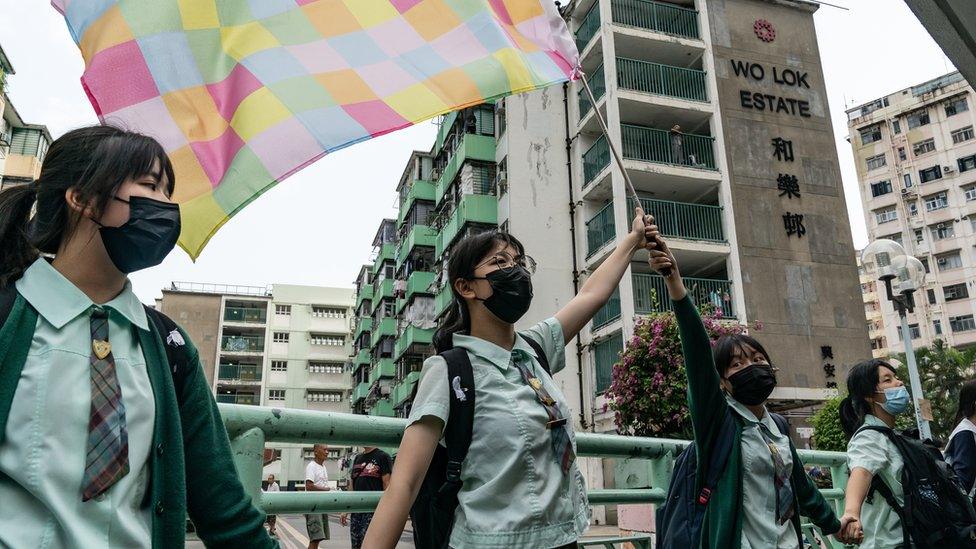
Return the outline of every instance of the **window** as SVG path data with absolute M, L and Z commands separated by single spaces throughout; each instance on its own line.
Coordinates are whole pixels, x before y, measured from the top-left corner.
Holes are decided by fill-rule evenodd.
M 927 257 L 921 257 L 923 258 L 919 258 L 919 259 L 923 265 L 925 273 L 928 274 L 931 272 L 930 269 L 929 262 Z
M 958 168 L 960 172 L 965 172 L 976 168 L 976 154 L 965 157 L 957 159 Z
M 963 112 L 968 111 L 968 105 L 965 97 L 961 97 L 950 101 L 945 104 L 945 111 L 947 118 Z
M 934 241 L 939 241 L 955 237 L 954 227 L 951 223 L 942 223 L 930 227 L 931 234 Z
M 867 128 L 861 129 L 860 132 L 861 141 L 864 145 L 878 141 L 882 139 L 881 129 L 880 125 L 876 124 Z
M 918 205 L 916 201 L 913 201 L 908 203 L 908 205 L 909 215 L 913 217 L 918 215 Z
M 972 215 L 969 219 L 971 224 L 971 228 L 974 233 L 976 233 L 976 215 Z
M 289 333 L 285 332 L 273 332 L 273 341 L 277 343 L 289 343 Z
M 879 238 L 891 240 L 901 245 L 903 245 L 902 233 L 900 232 L 882 236 Z
M 956 251 L 936 256 L 936 261 L 940 272 L 945 271 L 962 268 L 962 261 L 959 251 Z
M 976 134 L 974 131 L 973 126 L 968 126 L 951 132 L 951 137 L 954 144 L 958 144 L 973 139 Z
M 898 152 L 899 160 L 903 161 L 907 160 L 907 156 L 904 147 L 898 147 L 897 152 Z
M 895 119 L 892 123 L 893 133 L 897 135 L 901 133 L 900 121 Z
M 892 192 L 892 188 L 890 180 L 884 180 L 886 181 L 881 181 L 871 184 L 872 197 L 876 197 L 891 193 Z
M 866 159 L 866 164 L 868 171 L 880 168 L 886 166 L 886 157 L 884 153 L 877 155 L 873 156 Z
M 340 319 L 346 317 L 346 310 L 341 308 L 326 307 L 320 306 L 312 306 L 312 316 L 318 318 L 335 318 Z
M 947 302 L 968 298 L 969 295 L 966 283 L 961 283 L 942 287 L 945 300 Z
M 271 371 L 277 371 L 282 372 L 287 371 L 287 361 L 281 361 L 275 360 L 271 362 Z
M 924 231 L 921 229 L 915 229 L 914 231 L 915 239 L 916 243 L 920 243 L 924 242 Z
M 330 402 L 335 403 L 342 402 L 343 398 L 343 393 L 339 391 L 329 391 L 307 390 L 307 402 Z
M 924 197 L 925 209 L 930 212 L 948 207 L 948 201 L 947 194 L 944 190 L 943 192 L 938 193 Z
M 918 323 L 909 325 L 909 329 L 910 335 L 912 340 L 919 339 L 921 336 L 920 329 Z M 902 331 L 899 328 L 898 332 L 899 340 L 903 341 Z
M 905 173 L 903 177 L 904 180 L 904 184 L 905 188 L 909 188 L 913 186 L 912 178 L 910 173 Z
M 970 331 L 976 329 L 976 321 L 974 321 L 974 316 L 971 314 L 962 316 L 950 317 L 950 329 L 954 332 Z
M 877 224 L 882 224 L 893 221 L 897 219 L 897 211 L 894 206 L 880 210 L 874 211 Z
M 927 289 L 926 291 L 928 302 L 931 305 L 936 305 L 937 303 L 937 299 L 936 294 L 934 289 Z
M 341 363 L 321 362 L 309 362 L 308 367 L 309 373 L 330 374 L 342 374 L 345 366 Z
M 913 153 L 915 156 L 919 156 L 935 151 L 934 138 L 930 138 L 917 143 L 913 144 Z
M 919 171 L 920 182 L 923 184 L 931 181 L 939 179 L 942 177 L 942 173 L 941 166 L 937 165 L 930 168 L 924 169 Z
M 278 390 L 269 390 L 268 397 L 268 401 L 285 401 L 285 390 Z
M 345 343 L 345 339 L 343 336 L 324 334 L 311 334 L 311 345 L 330 346 L 343 346 Z
M 939 320 L 933 320 L 933 324 L 934 334 L 937 335 L 942 335 L 942 328 L 941 321 Z
M 921 109 L 906 116 L 909 130 L 922 126 L 930 124 L 930 118 L 927 109 Z
M 976 201 L 976 186 L 971 186 L 964 189 L 964 196 L 966 201 Z
M 275 305 L 275 311 L 277 315 L 288 316 L 291 314 L 291 305 Z

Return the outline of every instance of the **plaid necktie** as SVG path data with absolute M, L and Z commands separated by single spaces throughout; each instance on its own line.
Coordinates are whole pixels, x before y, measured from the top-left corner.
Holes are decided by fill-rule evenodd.
M 97 306 L 91 316 L 92 353 L 90 363 L 91 399 L 85 470 L 82 485 L 82 501 L 88 501 L 102 494 L 129 472 L 128 445 L 125 410 L 109 339 L 108 312 Z
M 778 447 L 773 440 L 765 424 L 759 423 L 758 428 L 761 435 L 770 451 L 774 467 L 774 483 L 776 495 L 776 504 L 778 524 L 784 524 L 794 516 L 794 499 L 792 487 L 790 481 L 791 469 L 784 461 Z
M 527 364 L 528 360 L 519 360 L 519 356 L 530 360 L 528 356 L 520 352 L 513 352 L 512 362 L 521 374 L 524 382 L 534 390 L 539 401 L 544 407 L 549 417 L 547 425 L 551 434 L 551 442 L 554 456 L 558 462 L 564 475 L 568 473 L 570 466 L 576 458 L 570 437 L 568 420 L 560 411 L 558 405 L 545 388 L 540 380 L 529 372 Z

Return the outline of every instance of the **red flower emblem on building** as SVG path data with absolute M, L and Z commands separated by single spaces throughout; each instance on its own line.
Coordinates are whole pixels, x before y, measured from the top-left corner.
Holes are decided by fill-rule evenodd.
M 761 40 L 768 43 L 773 42 L 776 36 L 776 31 L 772 23 L 764 19 L 757 19 L 754 24 L 754 31 L 757 37 Z

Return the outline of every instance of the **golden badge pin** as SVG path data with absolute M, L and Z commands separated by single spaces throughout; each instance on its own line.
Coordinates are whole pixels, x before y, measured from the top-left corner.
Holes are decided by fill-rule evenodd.
M 111 344 L 107 341 L 93 340 L 92 344 L 92 348 L 95 355 L 99 360 L 105 359 L 111 352 Z
M 542 388 L 542 383 L 540 379 L 534 377 L 529 379 L 529 382 L 533 389 L 538 390 Z

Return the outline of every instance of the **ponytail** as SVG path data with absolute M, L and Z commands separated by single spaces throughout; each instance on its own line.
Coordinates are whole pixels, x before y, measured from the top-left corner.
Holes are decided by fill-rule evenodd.
M 849 439 L 863 424 L 866 413 L 867 415 L 866 404 L 862 399 L 852 399 L 849 395 L 840 402 L 839 411 L 841 426 Z
M 432 341 L 437 353 L 441 353 L 453 347 L 453 335 L 456 333 L 470 333 L 470 318 L 467 312 L 467 305 L 455 294 L 452 302 L 446 315 L 435 332 Z M 454 293 L 453 287 L 451 290 Z
M 0 191 L 0 261 L 0 287 L 5 287 L 16 281 L 24 271 L 38 256 L 38 251 L 30 242 L 29 227 L 31 213 L 37 197 L 38 186 L 34 183 L 30 183 L 16 186 Z
M 884 367 L 893 372 L 894 368 L 888 363 L 879 359 L 870 359 L 859 363 L 852 367 L 848 375 L 847 382 L 848 395 L 840 402 L 839 413 L 842 427 L 849 439 L 863 424 L 865 416 L 871 413 L 871 404 L 867 399 L 874 396 L 880 381 L 880 368 Z

